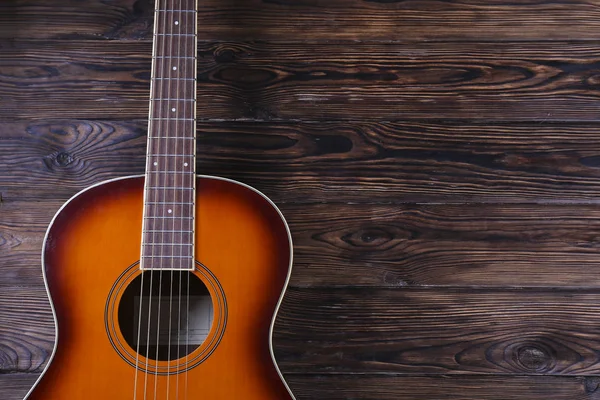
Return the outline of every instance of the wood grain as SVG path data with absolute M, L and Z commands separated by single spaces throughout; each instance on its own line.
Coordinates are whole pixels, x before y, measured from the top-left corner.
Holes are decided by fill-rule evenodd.
M 535 400 L 539 399 L 566 400 L 598 399 L 598 379 L 593 377 L 581 377 L 577 378 L 549 376 L 515 376 L 511 377 L 491 376 L 418 376 L 420 377 L 394 375 L 390 376 L 352 375 L 301 375 L 293 374 L 288 377 L 290 384 L 297 394 L 297 399 L 364 400 L 405 400 L 428 399 L 465 400 Z
M 295 244 L 294 269 L 291 285 L 301 287 L 361 286 L 380 287 L 454 286 L 469 287 L 600 287 L 600 281 L 595 268 L 599 261 L 600 209 L 598 205 L 519 205 L 497 204 L 431 205 L 308 204 L 284 203 L 280 206 L 290 226 Z M 6 202 L 0 207 L 0 286 L 26 286 L 39 287 L 42 283 L 40 256 L 45 229 L 63 200 L 44 201 L 44 208 L 28 201 Z
M 287 293 L 276 328 L 275 342 L 281 366 L 287 371 L 316 373 L 320 372 L 430 374 L 460 374 L 469 373 L 492 374 L 597 375 L 600 370 L 597 354 L 600 338 L 597 330 L 600 298 L 597 291 L 572 290 L 556 291 L 532 291 L 528 290 L 392 289 L 388 290 L 361 288 L 339 289 L 294 289 Z
M 201 3 L 199 18 L 199 36 L 201 40 L 281 40 L 294 41 L 317 40 L 328 41 L 337 40 L 354 41 L 377 40 L 389 41 L 432 40 L 489 40 L 493 41 L 514 40 L 598 39 L 594 33 L 599 28 L 597 4 L 591 0 L 528 1 L 493 0 L 483 4 L 474 0 L 464 1 L 378 1 L 338 0 L 323 2 L 301 0 L 287 1 L 228 1 L 210 0 Z M 107 2 L 100 0 L 81 2 L 74 0 L 58 0 L 51 3 L 41 0 L 13 0 L 0 5 L 0 39 L 25 38 L 52 38 L 71 39 L 75 38 L 130 39 L 149 38 L 151 34 L 153 4 L 151 0 L 118 0 Z
M 50 307 L 44 286 L 33 288 L 3 287 L 0 296 L 0 376 L 5 373 L 24 372 L 40 372 L 50 356 L 54 345 L 54 324 Z
M 500 121 L 535 121 L 539 123 L 558 121 L 598 121 L 597 109 L 600 53 L 591 42 L 563 42 L 521 43 L 514 42 L 491 45 L 484 43 L 354 44 L 350 47 L 338 44 L 218 43 L 202 43 L 199 48 L 198 118 L 204 120 L 295 120 L 311 121 L 334 120 L 411 120 L 470 119 Z M 0 97 L 10 99 L 0 111 L 0 120 L 52 118 L 107 119 L 146 119 L 148 112 L 151 42 L 87 41 L 60 41 L 32 42 L 14 42 L 3 51 L 0 60 Z
M 282 208 L 292 229 L 295 245 L 295 272 L 291 283 L 296 286 L 384 286 L 388 287 L 441 286 L 519 287 L 532 286 L 561 287 L 598 287 L 600 283 L 597 275 L 600 208 L 593 206 L 552 205 L 548 206 L 506 205 L 387 205 L 383 206 L 361 205 L 327 205 L 294 206 L 286 204 Z
M 28 391 L 35 382 L 39 374 L 33 373 L 16 373 L 12 374 L 0 374 L 0 386 L 2 389 L 3 400 L 22 400 Z
M 442 398 L 450 400 L 545 400 L 549 398 L 556 400 L 593 400 L 598 398 L 599 379 L 594 377 L 534 376 L 516 376 L 512 377 L 500 376 L 469 375 L 463 376 L 439 376 L 365 375 L 337 374 L 298 374 L 286 373 L 286 379 L 293 389 L 298 400 L 328 399 L 335 400 L 351 399 L 356 400 L 405 400 Z M 18 374 L 0 374 L 0 386 L 2 390 L 3 400 L 21 400 L 38 375 L 34 373 L 22 373 Z
M 271 123 L 201 122 L 198 127 L 198 173 L 222 176 L 242 181 L 263 191 L 278 204 L 330 202 L 337 203 L 421 203 L 426 202 L 467 203 L 598 203 L 600 188 L 600 142 L 597 138 L 598 125 L 594 124 L 496 125 L 474 122 L 461 124 L 453 122 L 431 123 L 405 122 Z M 14 201 L 66 200 L 80 190 L 100 181 L 144 172 L 146 145 L 146 121 L 74 120 L 51 120 L 3 122 L 0 140 L 0 168 L 11 173 L 0 175 L 0 194 L 5 202 Z

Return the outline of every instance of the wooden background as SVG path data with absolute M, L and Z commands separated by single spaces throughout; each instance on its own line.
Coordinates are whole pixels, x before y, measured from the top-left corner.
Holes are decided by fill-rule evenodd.
M 237 179 L 257 187 L 278 203 L 291 224 L 296 252 L 294 276 L 276 327 L 275 343 L 280 365 L 298 399 L 557 399 L 600 399 L 600 0 L 204 0 L 200 2 L 198 172 Z M 4 0 L 0 4 L 0 400 L 20 400 L 38 376 L 53 346 L 53 324 L 43 285 L 39 259 L 44 231 L 57 208 L 77 191 L 105 179 L 143 172 L 149 86 L 153 5 L 151 0 Z

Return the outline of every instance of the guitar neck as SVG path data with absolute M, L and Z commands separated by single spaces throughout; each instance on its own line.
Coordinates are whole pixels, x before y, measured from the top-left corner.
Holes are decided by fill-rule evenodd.
M 153 48 L 145 190 L 144 197 L 144 232 L 142 241 L 141 269 L 191 269 L 193 265 L 195 192 L 195 159 L 197 51 L 197 0 L 156 0 L 154 27 Z

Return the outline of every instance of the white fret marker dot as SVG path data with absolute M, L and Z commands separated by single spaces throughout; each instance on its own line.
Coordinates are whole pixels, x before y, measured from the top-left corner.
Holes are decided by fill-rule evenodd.
M 158 165 L 158 162 L 154 162 L 153 165 L 156 166 Z
M 176 108 L 172 108 L 172 110 L 170 111 L 175 112 L 176 110 Z
M 172 209 L 168 209 L 168 213 L 171 214 L 172 213 Z
M 175 25 L 179 25 L 179 21 L 175 21 L 174 23 Z
M 174 66 L 172 69 L 175 70 L 177 70 L 177 67 Z
M 187 167 L 188 165 L 187 161 L 185 164 L 184 162 L 184 166 Z

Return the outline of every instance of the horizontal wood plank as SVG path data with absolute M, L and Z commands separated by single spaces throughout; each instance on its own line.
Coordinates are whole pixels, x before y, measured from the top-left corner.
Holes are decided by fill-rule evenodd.
M 116 0 L 108 2 L 101 0 L 92 0 L 83 2 L 76 0 L 58 0 L 50 2 L 42 0 L 3 1 L 0 5 L 0 38 L 5 46 L 8 40 L 19 39 L 62 39 L 73 40 L 78 38 L 99 39 L 138 39 L 151 37 L 153 20 L 154 0 Z
M 462 286 L 513 287 L 537 286 L 556 287 L 600 287 L 600 279 L 596 271 L 600 261 L 598 242 L 600 230 L 600 208 L 596 206 L 456 205 L 389 205 L 383 206 L 361 205 L 297 205 L 285 204 L 281 206 L 289 222 L 295 245 L 295 267 L 292 284 L 298 286 L 386 286 L 390 287 L 415 286 Z
M 534 121 L 541 123 L 556 121 L 597 121 L 598 79 L 600 75 L 600 54 L 596 43 L 539 42 L 534 43 L 457 43 L 381 44 L 358 43 L 348 46 L 338 44 L 204 43 L 199 47 L 198 118 L 204 120 L 404 120 L 471 119 L 501 121 Z M 146 119 L 148 114 L 151 42 L 79 41 L 15 42 L 2 51 L 0 62 L 0 98 L 9 99 L 0 110 L 0 120 L 54 118 L 57 114 L 64 118 L 109 119 Z
M 303 287 L 358 286 L 385 287 L 421 286 L 550 287 L 600 287 L 600 279 L 595 268 L 599 263 L 600 205 L 497 205 L 493 204 L 453 205 L 380 205 L 358 204 L 347 205 L 282 203 L 280 207 L 289 222 L 294 243 L 294 271 L 290 285 Z M 62 204 L 63 200 L 50 200 L 45 202 L 7 201 L 0 208 L 0 286 L 42 286 L 40 256 L 45 230 L 55 212 Z
M 0 376 L 5 373 L 24 372 L 41 372 L 52 352 L 54 345 L 54 324 L 50 306 L 44 287 L 27 288 L 13 287 L 3 287 L 0 293 Z
M 429 400 L 436 399 L 459 400 L 570 400 L 597 399 L 599 394 L 598 387 L 598 379 L 593 377 L 524 376 L 503 377 L 483 376 L 381 376 L 344 374 L 326 375 L 304 375 L 294 374 L 285 376 L 297 399 L 358 400 Z
M 548 400 L 593 400 L 598 398 L 599 379 L 594 377 L 534 376 L 516 376 L 512 377 L 498 376 L 422 376 L 333 374 L 288 374 L 285 377 L 297 400 L 312 400 L 316 399 L 343 400 L 351 399 L 356 400 L 428 400 L 442 398 L 449 400 Z M 13 374 L 0 374 L 0 386 L 2 390 L 3 400 L 21 400 L 38 377 L 36 373 L 17 373 Z
M 0 374 L 0 388 L 2 388 L 2 400 L 23 400 L 28 391 L 32 387 L 39 375 L 36 373 L 12 373 L 10 374 Z
M 462 374 L 466 373 L 499 374 L 596 375 L 600 372 L 597 349 L 600 344 L 600 334 L 597 329 L 600 312 L 600 293 L 592 291 L 572 290 L 546 292 L 523 290 L 385 289 L 352 288 L 348 289 L 292 289 L 287 292 L 275 330 L 275 342 L 279 360 L 284 370 L 298 372 L 329 372 L 427 374 Z
M 222 176 L 242 181 L 263 191 L 278 204 L 293 202 L 309 203 L 326 202 L 388 203 L 431 202 L 464 203 L 500 202 L 519 203 L 598 203 L 600 191 L 600 143 L 597 124 L 545 125 L 526 124 L 510 125 L 493 125 L 482 123 L 372 123 L 366 122 L 304 123 L 203 122 L 198 125 L 198 173 Z M 41 120 L 1 123 L 0 159 L 0 194 L 5 201 L 27 200 L 31 201 L 66 200 L 78 191 L 103 180 L 144 172 L 146 145 L 145 121 Z
M 464 40 L 501 40 L 598 39 L 594 33 L 599 28 L 597 7 L 593 1 L 583 0 L 539 1 L 531 0 L 523 1 L 497 0 L 485 2 L 428 0 L 424 1 L 380 1 L 338 0 L 320 2 L 300 0 L 272 1 L 247 0 L 243 2 L 211 0 L 200 3 L 199 24 L 199 36 L 201 40 L 309 40 L 344 40 L 348 41 L 369 40 Z M 132 39 L 147 38 L 151 35 L 153 1 L 116 0 L 108 2 L 100 0 L 82 2 L 75 0 L 58 0 L 51 3 L 41 0 L 23 0 L 3 3 L 0 7 L 0 38 L 66 38 L 83 37 L 109 39 Z

